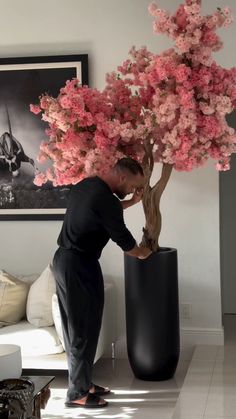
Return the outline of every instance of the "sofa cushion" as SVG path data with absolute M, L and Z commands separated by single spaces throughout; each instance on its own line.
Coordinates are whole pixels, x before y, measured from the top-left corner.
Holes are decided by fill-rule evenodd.
M 29 290 L 29 284 L 21 281 L 17 278 L 2 270 L 0 272 L 0 326 L 4 326 L 19 322 L 25 315 L 26 309 L 26 305 L 27 297 Z
M 18 277 L 22 282 L 26 282 L 27 284 L 32 285 L 33 281 L 34 283 L 35 281 L 39 276 L 39 274 L 35 273 L 36 274 L 31 274 L 17 275 L 17 279 Z
M 63 352 L 62 346 L 58 337 L 54 326 L 46 327 L 42 328 L 38 328 L 34 326 L 25 320 L 19 321 L 19 323 L 1 328 L 0 331 L 0 344 L 8 343 L 9 344 L 16 344 L 21 347 L 21 351 L 23 356 L 37 356 L 41 355 L 54 354 Z
M 30 287 L 30 288 L 27 300 L 26 312 L 27 320 L 33 325 L 39 327 L 49 326 L 53 325 L 52 308 L 52 295 L 56 292 L 56 287 L 51 265 L 48 265 L 46 268 Z

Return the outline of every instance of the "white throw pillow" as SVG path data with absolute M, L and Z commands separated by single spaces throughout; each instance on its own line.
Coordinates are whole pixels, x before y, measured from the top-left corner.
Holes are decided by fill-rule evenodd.
M 52 314 L 55 327 L 56 331 L 61 343 L 64 350 L 65 350 L 65 347 L 63 334 L 62 327 L 61 318 L 58 300 L 57 294 L 53 294 L 52 299 Z
M 25 315 L 26 311 L 26 305 L 27 297 L 29 290 L 29 285 L 21 281 L 17 278 L 11 275 L 3 270 L 1 270 L 0 273 L 0 327 L 8 325 L 19 322 Z
M 49 264 L 42 273 L 31 286 L 29 292 L 27 301 L 26 312 L 27 320 L 33 325 L 39 327 L 49 326 L 53 325 L 52 308 L 52 296 L 55 292 L 56 288 L 54 276 L 50 265 Z

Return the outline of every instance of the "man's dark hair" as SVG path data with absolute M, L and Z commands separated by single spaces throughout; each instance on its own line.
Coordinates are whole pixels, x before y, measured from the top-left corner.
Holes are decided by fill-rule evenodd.
M 129 157 L 125 157 L 120 159 L 119 159 L 115 165 L 115 168 L 121 170 L 127 170 L 133 174 L 134 175 L 140 174 L 140 175 L 144 176 L 143 170 L 141 165 L 135 160 Z

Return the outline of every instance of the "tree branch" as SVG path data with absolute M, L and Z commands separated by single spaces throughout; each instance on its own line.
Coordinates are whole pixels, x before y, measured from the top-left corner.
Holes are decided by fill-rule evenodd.
M 163 163 L 162 169 L 161 176 L 159 180 L 152 188 L 152 190 L 156 192 L 158 189 L 158 193 L 161 196 L 169 180 L 173 167 L 174 166 L 166 163 Z
M 154 165 L 153 150 L 153 144 L 151 144 L 151 138 L 149 138 L 149 140 L 144 146 L 145 153 L 142 164 L 144 169 L 145 176 L 147 177 L 147 183 L 149 183 L 152 173 Z

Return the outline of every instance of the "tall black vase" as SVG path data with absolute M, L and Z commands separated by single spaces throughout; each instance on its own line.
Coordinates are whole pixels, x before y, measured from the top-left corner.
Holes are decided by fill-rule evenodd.
M 150 257 L 144 260 L 140 260 L 131 256 L 125 255 L 125 284 L 126 318 L 127 348 L 129 361 L 134 374 L 138 379 L 158 381 L 170 379 L 174 374 L 178 363 L 180 347 L 179 328 L 178 280 L 177 250 L 172 248 L 162 248 L 157 252 L 153 253 Z

